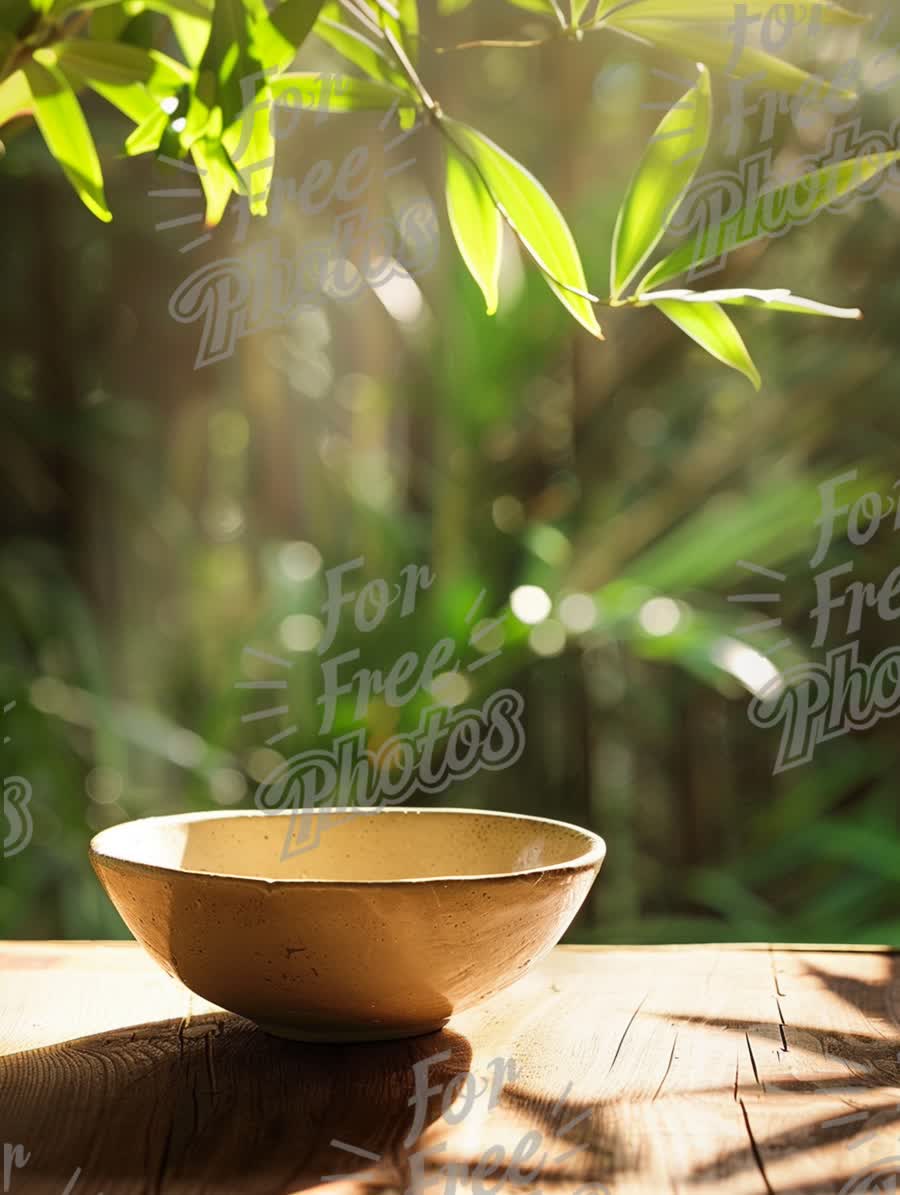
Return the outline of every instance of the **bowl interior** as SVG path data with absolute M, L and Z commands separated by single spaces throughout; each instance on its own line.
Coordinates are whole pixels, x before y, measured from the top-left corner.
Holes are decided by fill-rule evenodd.
M 126 822 L 99 833 L 91 847 L 98 857 L 177 870 L 263 879 L 361 883 L 504 875 L 549 868 L 588 864 L 603 858 L 603 841 L 588 831 L 542 818 L 475 811 L 402 809 L 320 810 L 301 813 L 223 813 L 178 815 Z

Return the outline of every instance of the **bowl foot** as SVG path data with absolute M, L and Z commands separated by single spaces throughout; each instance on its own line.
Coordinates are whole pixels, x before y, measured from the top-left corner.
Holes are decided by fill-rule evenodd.
M 401 1025 L 389 1027 L 361 1026 L 354 1028 L 315 1029 L 260 1021 L 255 1022 L 262 1031 L 270 1035 L 299 1042 L 320 1044 L 337 1043 L 369 1042 L 395 1040 L 425 1035 L 440 1031 L 447 1023 L 448 1018 L 429 1025 Z

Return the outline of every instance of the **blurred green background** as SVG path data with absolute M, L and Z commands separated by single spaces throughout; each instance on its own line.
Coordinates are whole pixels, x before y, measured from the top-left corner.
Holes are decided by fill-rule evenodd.
M 0 665 L 4 773 L 32 784 L 33 841 L 0 865 L 0 935 L 11 937 L 127 937 L 86 862 L 90 835 L 122 819 L 189 809 L 252 807 L 257 784 L 282 758 L 316 745 L 322 679 L 316 645 L 326 569 L 363 555 L 366 576 L 397 580 L 404 566 L 428 564 L 437 580 L 413 612 L 360 637 L 346 615 L 331 653 L 361 648 L 361 666 L 386 670 L 406 650 L 424 655 L 444 634 L 466 641 L 470 606 L 503 616 L 503 653 L 470 677 L 467 706 L 506 686 L 525 696 L 526 751 L 514 767 L 456 784 L 430 803 L 534 812 L 593 827 L 608 840 L 608 862 L 569 937 L 594 943 L 735 940 L 900 942 L 897 724 L 891 719 L 819 746 L 808 765 L 773 775 L 779 734 L 749 724 L 749 691 L 774 673 L 765 646 L 792 637 L 773 659 L 780 669 L 857 637 L 863 661 L 894 644 L 895 626 L 869 609 L 855 637 L 837 610 L 826 646 L 810 649 L 820 483 L 857 469 L 857 490 L 890 495 L 900 457 L 898 322 L 900 315 L 900 192 L 892 188 L 734 256 L 706 285 L 786 286 L 826 302 L 865 309 L 862 325 L 739 309 L 736 318 L 765 380 L 762 393 L 714 362 L 653 311 L 604 311 L 605 344 L 582 333 L 511 245 L 496 318 L 485 317 L 481 298 L 455 252 L 439 201 L 440 261 L 409 284 L 293 312 L 282 327 L 238 339 L 233 356 L 196 370 L 199 327 L 170 317 L 169 297 L 195 269 L 279 238 L 286 253 L 329 232 L 341 203 L 312 218 L 288 200 L 251 224 L 244 244 L 235 207 L 208 243 L 183 253 L 199 225 L 156 226 L 200 210 L 200 200 L 158 194 L 191 180 L 165 164 L 119 156 L 124 124 L 97 98 L 85 101 L 103 159 L 114 224 L 101 226 L 79 204 L 31 128 L 10 139 L 0 172 L 2 258 Z M 438 55 L 437 45 L 528 32 L 530 14 L 488 2 L 427 20 L 423 73 L 446 110 L 474 122 L 540 176 L 573 225 L 589 279 L 603 288 L 616 210 L 644 146 L 689 71 L 657 51 L 610 38 L 517 51 L 483 48 Z M 276 175 L 284 195 L 322 157 L 337 164 L 363 143 L 388 167 L 399 152 L 417 161 L 393 178 L 376 169 L 363 205 L 378 219 L 441 187 L 440 145 L 425 132 L 390 150 L 374 115 L 304 119 L 280 144 Z M 822 113 L 802 128 L 781 111 L 770 144 L 777 163 L 820 150 L 831 129 L 858 115 L 867 130 L 891 130 L 897 87 L 866 94 L 851 114 Z M 863 548 L 837 536 L 821 569 L 852 560 L 853 579 L 882 584 L 898 558 L 890 519 Z M 422 702 L 395 711 L 376 699 L 365 718 L 371 747 L 417 724 Z M 728 144 L 729 87 L 718 75 L 715 143 L 703 172 L 737 168 Z M 511 592 L 538 585 L 554 600 L 550 618 L 532 628 L 507 611 Z M 877 51 L 831 38 L 809 48 L 806 64 L 832 76 L 847 56 Z M 311 38 L 300 61 L 312 69 L 344 69 L 329 49 Z M 744 116 L 740 154 L 752 153 L 762 137 L 762 111 Z M 727 597 L 776 588 L 781 599 L 754 612 Z M 286 674 L 285 694 L 235 687 Z M 282 701 L 290 710 L 280 721 L 241 718 Z M 294 663 L 288 673 L 242 651 L 246 645 Z M 783 584 L 751 576 L 739 560 L 786 574 Z M 740 627 L 777 616 L 783 628 L 743 636 Z M 900 42 L 900 20 L 881 27 L 882 52 Z M 291 724 L 299 729 L 273 749 L 264 740 Z

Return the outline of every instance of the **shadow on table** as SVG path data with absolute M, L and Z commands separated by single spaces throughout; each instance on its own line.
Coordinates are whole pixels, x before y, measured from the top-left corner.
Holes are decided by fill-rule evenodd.
M 427 1060 L 427 1084 L 434 1092 L 423 1119 L 426 1146 L 444 1150 L 421 1174 L 423 1195 L 444 1195 L 439 1166 L 454 1166 L 468 1190 L 514 1190 L 517 1183 L 511 1162 L 501 1187 L 487 1164 L 499 1149 L 526 1171 L 535 1164 L 544 1195 L 611 1195 L 623 1179 L 636 1192 L 639 1175 L 651 1173 L 646 1195 L 655 1195 L 666 1176 L 686 1192 L 778 1190 L 779 1195 L 847 1195 L 896 1190 L 900 1172 L 900 1039 L 892 1002 L 900 977 L 900 956 L 881 984 L 808 967 L 808 974 L 863 1017 L 854 1032 L 835 1028 L 840 1018 L 809 1024 L 810 1017 L 762 1020 L 636 1010 L 610 1058 L 603 1051 L 579 1056 L 579 1079 L 593 1071 L 590 1100 L 574 1095 L 572 1083 L 557 1094 L 528 1072 L 506 1078 L 489 1124 L 481 1115 L 440 1119 L 443 1093 L 469 1072 L 473 1053 L 467 1039 L 449 1030 L 403 1041 L 349 1045 L 308 1045 L 271 1038 L 243 1019 L 226 1013 L 145 1024 L 0 1058 L 0 1143 L 20 1144 L 31 1156 L 20 1170 L 12 1157 L 11 1195 L 285 1195 L 346 1176 L 354 1178 L 353 1194 L 410 1187 L 410 1156 L 421 1144 L 405 1145 L 414 1115 L 415 1065 Z M 679 1030 L 687 1023 L 733 1037 L 738 1063 L 733 1086 L 698 1085 L 696 1070 L 674 1067 Z M 613 1072 L 627 1034 L 635 1035 L 639 1069 L 620 1091 Z M 797 1099 L 819 1092 L 824 1103 L 806 1102 L 797 1117 Z M 766 1059 L 753 1054 L 760 1037 L 771 1046 Z M 335 1195 L 352 1190 L 342 1183 L 331 1188 Z M 709 1100 L 715 1116 L 704 1120 Z M 690 1137 L 682 1151 L 676 1137 Z
M 374 1185 L 387 1185 L 408 1152 L 403 1142 L 413 1123 L 414 1064 L 428 1058 L 428 1084 L 443 1089 L 456 1075 L 468 1072 L 472 1055 L 467 1039 L 447 1030 L 404 1041 L 342 1045 L 310 1045 L 273 1038 L 241 1018 L 225 1013 L 211 1013 L 190 1019 L 152 1022 L 0 1058 L 0 1153 L 0 1189 L 18 1195 L 112 1195 L 121 1192 L 227 1192 L 232 1195 L 272 1195 L 318 1184 L 322 1178 L 368 1170 Z M 425 1125 L 441 1116 L 440 1095 L 428 1100 Z M 5 1186 L 4 1162 L 11 1181 Z
M 689 1178 L 701 1194 L 705 1184 L 716 1190 L 724 1175 L 737 1182 L 759 1173 L 766 1190 L 783 1195 L 869 1195 L 900 1192 L 900 1025 L 897 1014 L 900 985 L 900 958 L 892 958 L 890 976 L 881 984 L 806 966 L 807 972 L 849 1007 L 862 1012 L 872 1027 L 871 1032 L 829 1032 L 819 1026 L 770 1021 L 754 1023 L 753 1031 L 782 1035 L 786 1056 L 792 1042 L 819 1051 L 837 1073 L 826 1077 L 778 1078 L 769 1074 L 761 1085 L 771 1102 L 782 1096 L 819 1094 L 831 1098 L 833 1111 L 775 1131 L 754 1132 L 755 1109 L 735 1097 L 742 1107 L 748 1135 L 747 1147 L 724 1152 L 708 1164 L 695 1168 Z M 752 1044 L 744 1026 L 719 1018 L 704 1018 L 705 1024 L 744 1036 L 755 1075 Z M 818 1151 L 824 1146 L 839 1146 L 844 1159 L 819 1173 Z M 772 1171 L 792 1157 L 800 1161 L 793 1178 L 784 1180 Z

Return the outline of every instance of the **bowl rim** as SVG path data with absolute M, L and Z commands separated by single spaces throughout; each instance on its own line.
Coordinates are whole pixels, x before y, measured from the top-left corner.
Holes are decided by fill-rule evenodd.
M 447 814 L 515 820 L 566 829 L 583 837 L 589 849 L 574 858 L 557 863 L 508 871 L 479 874 L 452 874 L 383 880 L 332 880 L 321 878 L 252 876 L 218 871 L 213 872 L 135 861 L 104 848 L 103 839 L 121 831 L 121 827 L 168 822 L 181 824 L 207 820 L 227 820 L 233 818 L 277 818 L 294 816 L 294 810 L 211 810 L 151 816 L 120 822 L 95 834 L 89 843 L 89 858 L 96 869 L 95 859 L 114 868 L 168 876 L 188 876 L 207 881 L 224 879 L 255 885 L 294 887 L 358 888 L 391 887 L 445 883 L 498 882 L 551 873 L 580 871 L 603 863 L 607 849 L 604 839 L 590 830 L 561 820 L 507 811 L 444 807 L 379 806 L 375 807 L 325 807 L 315 810 L 320 813 L 359 816 L 382 814 L 417 815 Z

